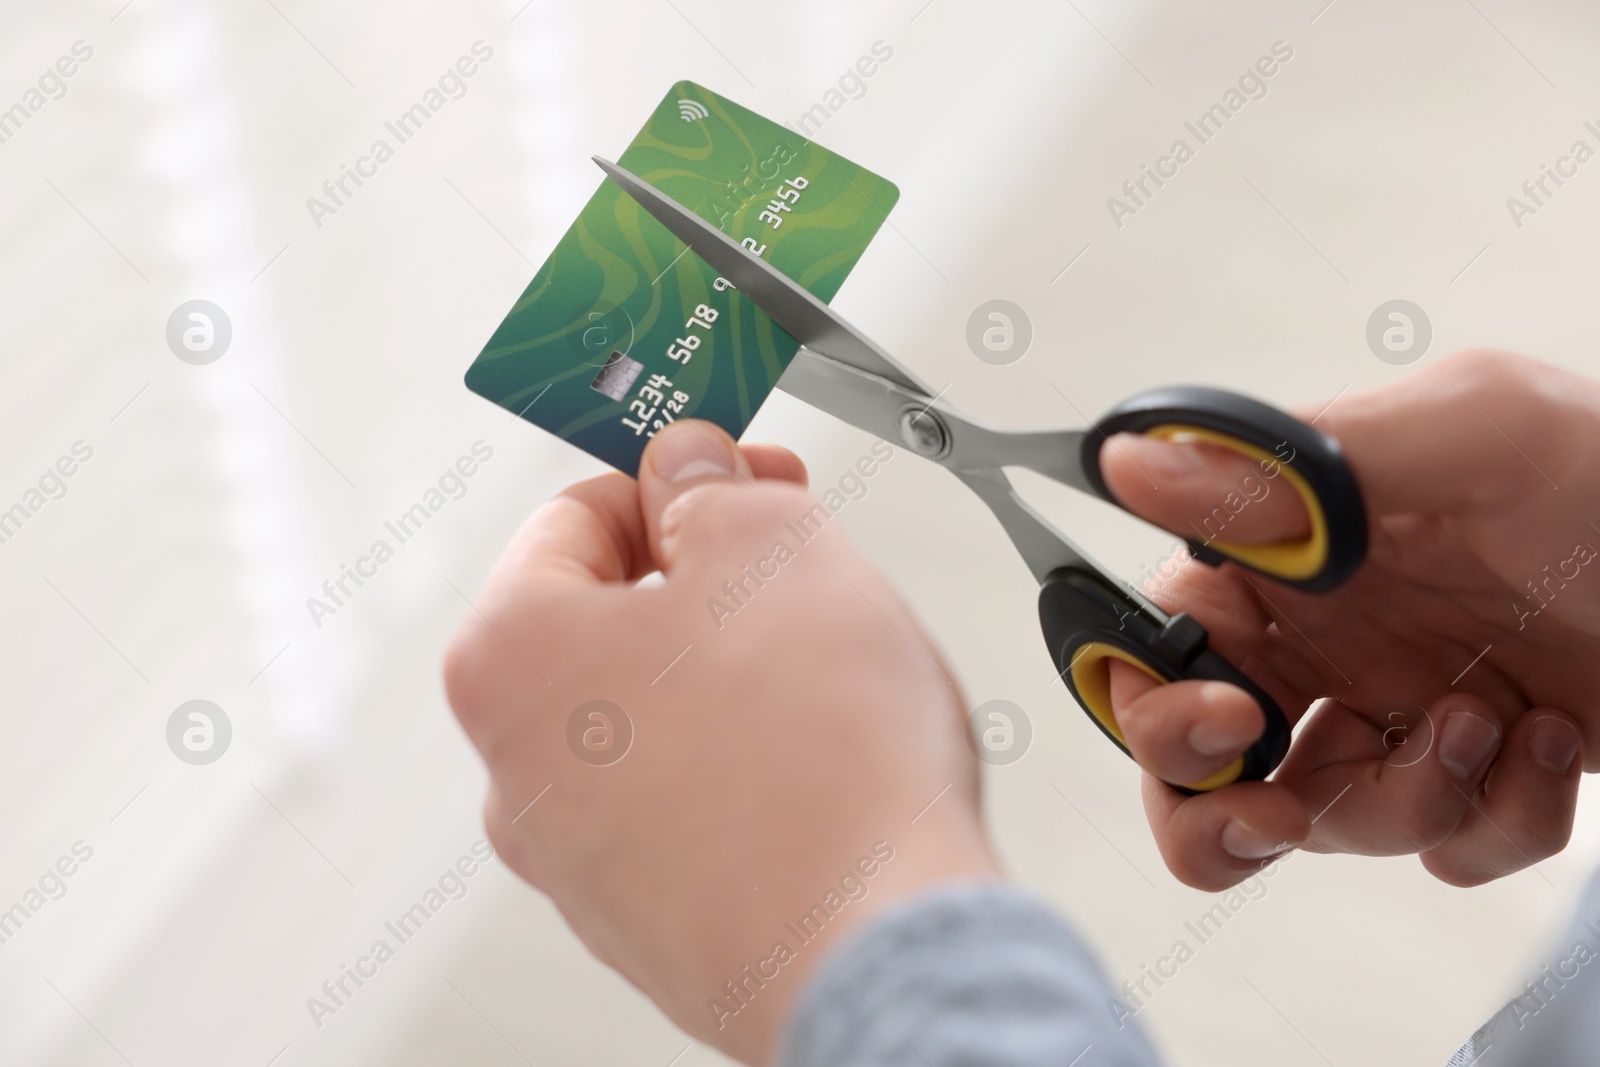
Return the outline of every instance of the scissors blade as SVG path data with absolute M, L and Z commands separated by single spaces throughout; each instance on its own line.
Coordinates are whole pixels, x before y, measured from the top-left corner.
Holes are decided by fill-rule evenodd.
M 772 320 L 812 352 L 926 395 L 928 389 L 901 365 L 812 294 L 683 205 L 612 162 L 595 155 L 594 160 L 606 174 L 667 229 L 728 280 Z

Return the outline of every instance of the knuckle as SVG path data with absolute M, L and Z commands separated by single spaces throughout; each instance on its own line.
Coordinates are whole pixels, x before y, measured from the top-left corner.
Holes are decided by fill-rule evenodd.
M 475 696 L 475 681 L 478 656 L 475 638 L 469 636 L 464 628 L 459 630 L 447 648 L 443 662 L 443 677 L 447 698 L 452 706 L 458 710 L 471 702 Z
M 443 681 L 448 702 L 464 728 L 471 734 L 480 726 L 487 709 L 493 676 L 498 667 L 498 655 L 484 638 L 482 624 L 474 620 L 463 624 L 449 645 L 443 661 Z
M 1455 355 L 1439 364 L 1439 375 L 1491 419 L 1500 433 L 1531 451 L 1533 459 L 1559 481 L 1562 473 L 1586 467 L 1594 425 L 1592 402 L 1600 394 L 1588 379 L 1526 357 L 1493 350 L 1472 350 Z M 1493 453 L 1498 458 L 1478 474 L 1489 495 L 1506 496 L 1518 492 L 1526 479 L 1526 457 L 1511 449 Z
M 743 552 L 755 547 L 766 548 L 774 537 L 793 537 L 784 533 L 787 524 L 810 535 L 832 524 L 833 512 L 799 486 L 769 481 L 750 486 L 726 482 L 695 487 L 671 502 L 661 516 L 662 541 L 695 545 L 702 551 Z
M 1510 391 L 1524 391 L 1535 362 L 1524 357 L 1499 350 L 1476 348 L 1455 353 L 1439 363 L 1439 373 L 1447 377 L 1465 392 L 1473 396 L 1501 396 Z
M 1530 863 L 1549 858 L 1562 851 L 1569 842 L 1572 829 L 1571 820 L 1554 813 L 1526 808 L 1507 830 L 1507 834 L 1515 844 L 1518 852 Z
M 1437 846 L 1452 834 L 1460 823 L 1462 812 L 1457 806 L 1448 803 L 1416 802 L 1405 806 L 1393 816 L 1396 831 L 1407 852 L 1420 852 Z
M 1480 866 L 1462 863 L 1456 856 L 1431 853 L 1423 853 L 1420 858 L 1423 868 L 1436 879 L 1457 888 L 1472 888 L 1486 883 L 1510 871 L 1488 871 Z
M 1193 888 L 1203 888 L 1203 870 L 1191 860 L 1187 850 L 1169 847 L 1168 843 L 1163 841 L 1160 846 L 1161 855 L 1170 873 L 1182 883 Z
M 1204 892 L 1221 892 L 1239 883 L 1245 875 L 1201 862 L 1198 857 L 1191 860 L 1179 860 L 1169 859 L 1168 864 L 1169 870 L 1185 885 Z
M 1219 892 L 1236 884 L 1245 876 L 1227 869 L 1230 862 L 1221 855 L 1219 846 L 1204 844 L 1201 839 L 1187 835 L 1174 837 L 1169 834 L 1158 835 L 1158 848 L 1170 873 L 1184 885 L 1206 892 Z
M 1125 739 L 1135 760 L 1143 770 L 1168 782 L 1183 782 L 1199 780 L 1225 766 L 1228 761 L 1198 756 L 1187 748 L 1181 732 L 1157 716 L 1144 716 L 1133 720 L 1140 725 L 1132 729 L 1119 717 Z
M 521 846 L 519 836 L 509 822 L 509 818 L 496 790 L 491 790 L 485 800 L 483 814 L 483 823 L 486 835 L 491 846 L 507 867 L 516 870 L 522 866 Z
M 1163 719 L 1159 716 L 1148 714 L 1149 700 L 1132 699 L 1115 708 L 1116 723 L 1128 745 L 1141 760 L 1153 748 L 1153 743 L 1162 737 Z
M 1494 420 L 1506 434 L 1520 441 L 1534 433 L 1549 417 L 1546 385 L 1549 374 L 1549 368 L 1529 358 L 1507 352 L 1485 349 L 1471 349 L 1451 356 L 1439 365 L 1439 372 L 1450 384 L 1482 409 L 1491 412 Z
M 777 483 L 759 483 L 754 488 L 734 483 L 701 487 L 690 494 L 693 506 L 686 511 L 683 521 L 712 524 L 719 527 L 765 529 L 777 527 L 814 507 L 826 510 L 825 506 L 814 500 L 807 491 L 797 486 Z

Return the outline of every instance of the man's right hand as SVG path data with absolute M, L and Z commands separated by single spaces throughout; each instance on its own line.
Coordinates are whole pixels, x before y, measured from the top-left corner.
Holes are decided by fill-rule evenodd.
M 1261 733 L 1262 713 L 1242 690 L 1217 682 L 1158 684 L 1119 663 L 1113 664 L 1113 704 L 1131 749 L 1144 768 L 1147 813 L 1169 868 L 1188 885 L 1215 890 L 1237 883 L 1287 847 L 1374 855 L 1418 854 L 1431 874 L 1456 886 L 1482 883 L 1522 869 L 1563 849 L 1570 834 L 1586 739 L 1600 729 L 1600 383 L 1505 353 L 1473 353 L 1444 360 L 1399 382 L 1296 413 L 1339 439 L 1361 486 L 1369 513 L 1371 550 L 1362 571 L 1332 594 L 1305 595 L 1228 564 L 1216 570 L 1186 559 L 1176 576 L 1146 588 L 1163 610 L 1188 612 L 1210 630 L 1211 645 L 1266 689 L 1299 728 L 1288 756 L 1270 782 L 1243 783 L 1187 798 L 1162 782 L 1196 780 L 1225 766 Z M 1231 494 L 1250 503 L 1229 518 L 1223 539 L 1261 543 L 1302 537 L 1309 520 L 1290 487 L 1264 479 L 1258 464 L 1213 446 L 1118 435 L 1103 453 L 1106 481 L 1127 506 L 1168 530 L 1189 530 Z

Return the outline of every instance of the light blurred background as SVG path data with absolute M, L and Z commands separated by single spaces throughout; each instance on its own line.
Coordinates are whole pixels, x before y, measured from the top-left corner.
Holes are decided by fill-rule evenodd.
M 465 391 L 460 375 L 599 181 L 589 155 L 618 153 L 673 80 L 689 77 L 778 120 L 798 120 L 879 40 L 894 56 L 815 136 L 901 185 L 903 200 L 835 304 L 966 410 L 1014 426 L 1078 421 L 1149 385 L 1200 380 L 1294 405 L 1405 375 L 1368 350 L 1365 321 L 1387 299 L 1414 300 L 1434 325 L 1427 361 L 1466 345 L 1504 346 L 1593 373 L 1600 239 L 1600 162 L 1591 163 L 1519 230 L 1504 202 L 1600 120 L 1600 9 L 1572 0 L 1170 2 L 590 0 L 314 3 L 304 0 L 36 2 L 0 8 L 0 109 L 18 101 L 79 40 L 94 54 L 0 149 L 0 508 L 11 506 L 79 440 L 94 454 L 0 551 L 0 909 L 15 903 L 78 841 L 93 855 L 0 949 L 0 1063 L 38 1065 L 718 1064 L 587 954 L 544 900 L 493 863 L 319 1029 L 305 1004 L 479 839 L 483 772 L 444 705 L 439 654 L 503 542 L 533 506 L 601 465 Z M 1468 893 L 1433 882 L 1415 861 L 1296 856 L 1139 1015 L 1176 1065 L 1439 1063 L 1534 970 L 1600 848 L 1595 806 L 1585 803 L 1572 848 L 1535 869 Z M 1164 953 L 1211 901 L 1167 876 L 1142 821 L 1134 767 L 1111 751 L 1055 681 L 1035 624 L 1035 586 L 994 522 L 956 481 L 902 452 L 842 516 L 851 536 L 882 565 L 944 649 L 972 703 L 1007 698 L 1032 718 L 1032 750 L 987 775 L 992 831 L 1017 878 L 1073 916 L 1119 983 Z M 480 438 L 496 458 L 337 615 L 313 626 L 304 603 Z M 479 39 L 495 50 L 462 99 L 451 103 L 335 216 L 314 225 L 305 203 Z M 1115 227 L 1105 202 L 1279 40 L 1294 58 L 1138 215 Z M 1130 578 L 1167 554 L 1172 539 L 1028 478 L 1035 501 Z M 834 481 L 869 442 L 780 392 L 749 432 L 799 451 L 819 484 Z M 968 315 L 995 297 L 1024 307 L 1036 333 L 1027 356 L 1003 368 L 977 360 L 964 341 Z M 232 320 L 232 346 L 217 363 L 189 366 L 167 348 L 167 317 L 190 299 L 213 300 Z M 168 717 L 193 698 L 223 707 L 234 732 L 223 759 L 192 767 L 167 748 Z

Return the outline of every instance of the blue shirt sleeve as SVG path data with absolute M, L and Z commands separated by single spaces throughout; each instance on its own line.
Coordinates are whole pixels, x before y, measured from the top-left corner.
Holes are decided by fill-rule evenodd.
M 1590 881 L 1565 932 L 1545 952 L 1540 968 L 1524 981 L 1520 993 L 1478 1030 L 1449 1062 L 1448 1067 L 1576 1067 L 1600 1062 L 1600 872 Z
M 812 977 L 783 1035 L 778 1063 L 787 1067 L 1158 1067 L 1159 1058 L 1104 980 L 1087 948 L 1057 916 L 1016 889 L 995 884 L 946 887 L 896 909 L 837 948 Z M 1523 990 L 1452 1056 L 1448 1067 L 1574 1067 L 1595 1062 L 1600 1045 L 1600 876 L 1595 875 L 1568 929 L 1548 952 L 1548 962 L 1523 984 Z
M 1088 949 L 1057 915 L 1016 889 L 992 884 L 948 886 L 893 910 L 837 948 L 812 977 L 790 1021 L 780 1047 L 781 1067 L 1075 1067 L 1157 1067 L 1160 1061 L 1135 1022 L 1112 1011 L 1113 995 Z

